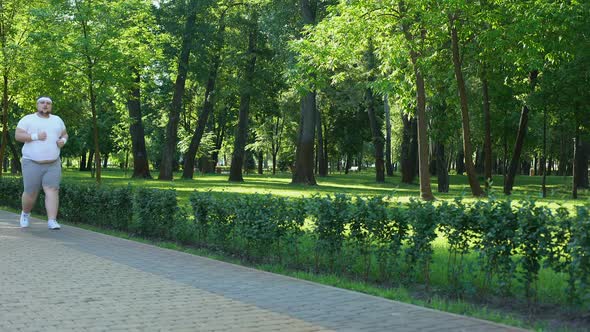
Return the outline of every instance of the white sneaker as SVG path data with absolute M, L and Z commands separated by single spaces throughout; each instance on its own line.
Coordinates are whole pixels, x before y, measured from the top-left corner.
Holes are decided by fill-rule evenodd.
M 48 220 L 48 228 L 51 230 L 59 230 L 61 228 L 59 224 L 58 224 L 56 220 Z
M 30 225 L 29 218 L 30 214 L 29 214 L 22 212 L 21 211 L 20 222 L 20 227 L 23 228 L 28 228 Z

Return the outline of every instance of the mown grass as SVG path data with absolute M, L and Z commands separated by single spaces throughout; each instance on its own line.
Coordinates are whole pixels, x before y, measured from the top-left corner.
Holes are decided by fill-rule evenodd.
M 365 171 L 358 173 L 343 174 L 337 173 L 324 177 L 317 177 L 318 186 L 292 185 L 290 173 L 270 174 L 245 174 L 243 183 L 228 182 L 228 175 L 222 174 L 198 174 L 191 180 L 180 179 L 180 173 L 175 174 L 174 181 L 146 180 L 131 179 L 125 176 L 122 170 L 107 169 L 102 172 L 102 183 L 106 185 L 123 185 L 144 186 L 154 188 L 166 189 L 171 188 L 177 190 L 180 204 L 187 203 L 189 194 L 195 190 L 209 190 L 214 194 L 232 193 L 241 194 L 266 193 L 290 197 L 307 197 L 317 194 L 322 195 L 340 193 L 363 196 L 390 194 L 402 201 L 407 201 L 412 197 L 419 198 L 419 184 L 401 184 L 399 173 L 387 178 L 385 183 L 376 183 L 374 173 L 370 171 Z M 513 200 L 526 199 L 532 199 L 541 204 L 546 204 L 554 207 L 559 204 L 569 208 L 588 201 L 590 194 L 589 190 L 578 190 L 578 200 L 571 199 L 571 177 L 557 176 L 547 176 L 547 198 L 541 198 L 541 186 L 542 176 L 517 176 L 513 192 L 509 197 L 502 193 L 503 176 L 499 175 L 493 177 L 492 193 L 498 198 L 509 198 Z M 466 176 L 462 175 L 450 175 L 450 189 L 448 193 L 436 193 L 437 180 L 435 176 L 431 178 L 433 191 L 438 200 L 451 200 L 461 196 L 468 200 L 473 200 Z M 80 172 L 74 169 L 66 169 L 64 173 L 64 181 L 71 181 L 91 183 L 95 182 L 88 172 Z M 157 177 L 157 172 L 152 172 L 153 177 Z M 480 182 L 483 187 L 483 182 L 481 178 Z

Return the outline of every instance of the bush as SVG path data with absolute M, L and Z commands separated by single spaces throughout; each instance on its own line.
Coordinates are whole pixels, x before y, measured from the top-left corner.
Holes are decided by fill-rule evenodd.
M 172 230 L 178 217 L 180 221 L 180 211 L 177 204 L 177 199 L 175 190 L 163 190 L 143 188 L 136 188 L 133 194 L 133 214 L 131 223 L 129 229 L 131 232 L 139 235 L 153 238 L 171 240 L 172 238 Z

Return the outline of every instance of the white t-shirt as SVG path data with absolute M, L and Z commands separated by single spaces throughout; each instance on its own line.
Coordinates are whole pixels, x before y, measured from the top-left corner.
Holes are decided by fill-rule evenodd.
M 44 140 L 38 140 L 25 143 L 22 149 L 22 154 L 24 159 L 29 159 L 35 161 L 48 161 L 57 160 L 60 155 L 60 149 L 57 144 L 57 141 L 60 137 L 62 133 L 66 128 L 64 123 L 60 117 L 55 115 L 50 114 L 48 118 L 40 117 L 35 113 L 24 116 L 18 123 L 16 127 L 25 131 L 29 134 L 38 133 L 45 131 L 48 137 Z

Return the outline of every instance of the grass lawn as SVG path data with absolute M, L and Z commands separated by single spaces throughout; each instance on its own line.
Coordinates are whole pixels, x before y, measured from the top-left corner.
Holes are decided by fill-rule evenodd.
M 374 172 L 368 171 L 346 174 L 332 174 L 324 178 L 317 177 L 318 186 L 291 185 L 291 173 L 283 173 L 275 175 L 269 174 L 258 175 L 252 174 L 245 175 L 243 183 L 228 182 L 228 175 L 195 175 L 194 180 L 186 180 L 180 179 L 180 173 L 175 174 L 175 181 L 143 180 L 131 179 L 120 170 L 108 169 L 103 171 L 102 176 L 103 184 L 110 185 L 125 185 L 142 186 L 163 189 L 174 188 L 178 193 L 179 199 L 181 204 L 187 203 L 190 193 L 195 190 L 209 190 L 216 194 L 229 193 L 245 194 L 260 193 L 269 193 L 275 195 L 295 197 L 341 193 L 364 196 L 369 195 L 390 194 L 402 201 L 408 200 L 412 197 L 419 198 L 419 184 L 404 184 L 400 182 L 401 178 L 397 173 L 392 177 L 387 177 L 385 183 L 376 183 Z M 547 176 L 547 198 L 541 198 L 541 185 L 542 177 L 536 176 L 517 176 L 513 193 L 510 198 L 514 200 L 525 199 L 533 199 L 540 203 L 556 207 L 558 203 L 568 208 L 588 202 L 590 195 L 589 190 L 578 190 L 578 200 L 571 199 L 571 177 L 555 176 Z M 438 200 L 451 200 L 462 196 L 468 200 L 473 200 L 466 176 L 462 175 L 450 175 L 450 193 L 437 193 L 436 177 L 431 178 L 433 191 Z M 65 169 L 64 174 L 64 181 L 71 181 L 91 183 L 95 182 L 88 172 L 80 172 L 74 169 Z M 503 176 L 494 176 L 492 194 L 499 198 L 509 198 L 502 191 Z M 152 176 L 157 177 L 157 173 L 152 171 Z

